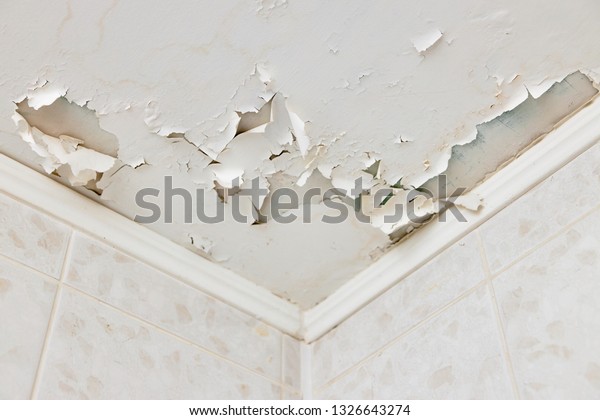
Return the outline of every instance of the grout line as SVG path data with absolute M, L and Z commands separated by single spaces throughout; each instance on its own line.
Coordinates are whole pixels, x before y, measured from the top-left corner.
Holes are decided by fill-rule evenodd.
M 379 347 L 366 356 L 361 359 L 348 368 L 343 370 L 331 379 L 320 385 L 316 390 L 321 390 L 337 381 L 348 374 L 352 371 L 360 367 L 381 353 L 385 351 L 407 336 L 434 319 L 454 305 L 460 302 L 472 294 L 485 285 L 487 280 L 484 279 L 465 291 L 461 294 L 432 312 L 415 324 L 405 330 L 383 346 Z
M 34 379 L 34 381 L 30 395 L 31 400 L 37 399 L 41 380 L 42 371 L 46 361 L 50 338 L 52 334 L 54 322 L 60 301 L 62 286 L 63 285 L 59 283 L 56 290 L 52 307 L 50 314 L 49 321 L 47 325 L 47 329 L 39 360 Z
M 135 314 L 114 306 L 107 302 L 101 300 L 94 296 L 88 294 L 70 284 L 64 284 L 64 288 L 72 291 L 86 298 L 94 301 L 102 306 L 106 307 L 113 311 L 132 319 L 137 322 L 141 323 L 159 332 L 200 350 L 202 352 L 219 359 L 237 368 L 244 370 L 279 386 L 285 385 L 278 380 L 261 373 L 241 364 L 241 363 L 229 359 L 222 355 L 204 347 L 199 344 L 151 322 Z M 276 330 L 278 333 L 283 334 L 280 330 Z
M 478 230 L 478 236 L 480 244 L 480 249 L 486 270 L 489 276 L 489 288 L 501 338 L 504 348 L 505 358 L 509 372 L 514 394 L 517 399 L 522 399 L 520 393 L 511 354 L 509 349 L 507 337 L 505 328 L 495 291 L 494 285 L 494 281 L 512 268 L 525 260 L 533 254 L 564 234 L 582 221 L 589 217 L 596 212 L 600 210 L 600 204 L 582 214 L 560 229 L 523 253 L 518 257 L 495 273 L 492 273 L 489 267 L 482 236 Z
M 49 282 L 53 284 L 57 284 L 60 280 L 36 269 L 25 264 L 19 261 L 5 255 L 0 254 L 0 261 L 4 261 L 8 264 L 17 267 L 18 269 L 26 271 L 36 276 L 37 277 L 41 277 L 42 280 Z
M 496 321 L 501 342 L 504 361 L 508 370 L 508 374 L 515 399 L 521 399 L 521 397 L 510 350 L 506 336 L 505 330 L 500 311 L 492 281 L 489 281 L 487 286 L 489 291 L 492 307 Z
M 70 231 L 69 241 L 72 239 L 74 232 L 78 230 L 78 229 L 74 224 L 66 223 L 56 216 L 49 212 L 43 207 L 39 207 L 18 197 L 17 197 L 6 191 L 0 189 L 0 195 L 9 199 L 13 201 L 31 211 L 40 215 L 58 225 Z M 56 280 L 58 279 L 51 275 L 42 272 L 34 268 L 30 268 L 52 278 Z M 66 252 L 65 254 L 65 258 L 63 261 L 63 265 L 62 269 L 64 269 L 64 263 L 66 260 Z M 5 258 L 13 259 L 9 257 Z
M 496 322 L 501 343 L 503 358 L 506 365 L 511 386 L 515 399 L 521 399 L 518 385 L 506 334 L 494 288 L 493 286 L 493 282 L 488 260 L 484 249 L 483 242 L 480 231 L 478 229 L 476 232 L 481 261 L 486 275 L 487 285 L 491 301 L 492 308 Z
M 523 254 L 499 271 L 492 274 L 485 253 L 483 243 L 479 229 L 474 230 L 478 238 L 480 255 L 486 276 L 484 280 L 435 311 L 381 347 L 376 349 L 371 353 L 318 387 L 318 389 L 322 389 L 332 384 L 356 368 L 361 366 L 381 352 L 394 345 L 394 343 L 437 316 L 451 306 L 457 303 L 478 288 L 487 283 L 491 284 L 494 279 L 548 243 L 568 230 L 574 225 L 600 209 L 600 205 L 580 216 L 576 219 Z M 512 385 L 516 387 L 516 380 L 510 356 L 506 347 L 506 351 L 508 356 L 508 360 Z M 499 318 L 499 310 L 495 296 L 495 292 L 492 290 L 496 315 Z M 503 343 L 503 345 L 507 346 L 503 328 L 500 325 Z
M 72 250 L 74 231 L 71 230 L 61 269 L 60 278 L 58 282 L 50 314 L 43 345 L 35 375 L 34 381 L 30 395 L 30 399 L 37 399 L 43 370 L 46 360 L 48 352 L 50 339 L 54 328 L 56 316 L 60 302 L 64 281 L 70 261 Z
M 588 217 L 600 209 L 600 205 L 597 205 L 576 218 L 557 231 L 536 244 L 524 252 L 516 258 L 495 272 L 490 272 L 490 276 L 492 280 L 498 277 L 546 245 L 572 228 L 572 227 Z
M 482 266 L 485 274 L 485 278 L 488 280 L 492 279 L 492 275 L 486 253 L 484 248 L 480 230 L 478 229 L 474 232 L 477 238 L 478 248 L 480 256 Z
M 89 231 L 85 227 L 68 220 L 64 220 L 44 207 L 37 205 L 33 202 L 0 188 L 0 196 L 4 196 L 45 217 L 62 226 L 70 229 L 76 233 L 97 242 L 113 251 L 121 253 L 134 260 L 177 282 L 193 289 L 246 316 L 259 321 L 269 328 L 281 332 L 285 331 L 292 336 L 299 327 L 297 320 L 300 310 L 298 306 L 274 294 L 264 287 L 259 286 L 242 276 L 234 273 L 238 280 L 242 281 L 242 286 L 246 280 L 253 293 L 245 293 L 251 296 L 255 292 L 260 295 L 255 303 L 259 308 L 266 302 L 270 308 L 275 314 L 271 316 L 266 316 L 250 309 L 244 304 L 231 303 L 227 301 L 228 293 L 213 293 L 212 288 L 201 287 L 202 282 L 192 280 L 185 275 L 175 273 L 152 260 L 143 260 L 141 256 L 133 255 L 131 246 L 127 247 L 109 241 L 105 235 Z M 51 178 L 45 177 L 71 192 L 75 192 L 101 208 L 115 214 L 133 225 L 139 226 L 137 223 L 101 203 L 90 198 L 74 189 L 59 183 Z M 224 271 L 220 275 L 231 271 L 196 254 L 194 261 L 201 261 L 209 263 L 206 267 Z M 171 241 L 163 235 L 149 228 L 143 227 L 152 235 L 156 235 L 162 239 L 167 239 L 170 244 L 185 251 L 189 251 L 184 246 Z M 294 325 L 287 330 L 277 317 L 282 314 Z M 44 175 L 30 168 L 26 169 L 36 175 Z M 5 157 L 10 161 L 18 162 L 11 158 L 0 153 L 0 158 Z M 235 291 L 239 290 L 237 282 L 230 287 Z
M 400 276 L 394 283 L 381 290 L 369 300 L 365 301 L 359 306 L 355 307 L 351 313 L 340 320 L 337 324 L 315 338 L 312 338 L 309 342 L 305 340 L 303 331 L 298 339 L 309 344 L 316 343 L 338 327 L 366 308 L 378 299 L 389 292 L 390 292 L 411 276 L 420 270 L 431 264 L 442 254 L 459 242 L 462 241 L 474 231 L 478 227 L 474 227 L 460 234 L 460 235 L 455 241 L 441 248 L 432 255 L 413 267 L 405 273 Z M 306 328 L 305 316 L 307 312 L 319 306 L 324 301 L 322 301 L 314 306 L 301 311 L 301 324 L 303 328 Z
M 199 293 L 204 296 L 215 300 L 218 304 L 226 306 L 228 309 L 259 322 L 267 328 L 282 334 L 289 334 L 284 332 L 280 329 L 262 319 L 226 302 L 220 298 L 214 296 L 203 290 L 195 284 L 186 281 L 175 275 L 144 261 L 128 252 L 110 244 L 103 239 L 90 234 L 77 228 L 74 228 L 74 233 L 88 241 L 91 241 L 97 244 L 102 248 L 106 248 L 111 252 L 121 254 L 131 259 L 137 264 L 141 265 L 161 276 L 186 288 L 192 289 L 195 292 Z M 95 297 L 81 290 L 76 289 L 91 297 Z
M 483 283 L 489 283 L 490 292 L 493 302 L 493 307 L 498 324 L 502 342 L 504 349 L 505 361 L 508 365 L 511 384 L 516 397 L 520 398 L 514 370 L 501 318 L 498 304 L 492 282 L 496 278 L 547 244 L 563 234 L 575 225 L 588 217 L 600 209 L 600 204 L 579 216 L 556 232 L 526 251 L 517 258 L 493 274 L 489 267 L 479 227 L 471 232 L 476 232 L 478 239 L 480 251 L 480 257 L 483 263 L 486 278 Z M 451 306 L 468 295 L 475 289 L 482 285 L 480 283 L 443 307 L 434 312 L 386 344 L 335 376 L 317 388 L 322 389 L 337 381 L 356 368 L 361 366 L 378 354 L 391 346 L 397 341 Z M 527 196 L 526 192 L 522 197 Z
M 1 194 L 29 208 L 42 214 L 60 224 L 71 228 L 95 240 L 100 241 L 103 245 L 107 246 L 132 258 L 139 262 L 152 268 L 176 281 L 184 284 L 208 296 L 214 296 L 191 283 L 183 280 L 155 266 L 150 262 L 145 262 L 134 256 L 130 255 L 128 251 L 107 243 L 101 238 L 91 233 L 87 232 L 74 224 L 60 218 L 43 207 L 36 206 L 31 202 L 3 190 Z M 570 164 L 580 156 L 587 152 L 599 144 L 600 140 L 597 141 L 579 152 L 558 168 L 524 192 L 521 197 L 527 194 L 563 168 Z M 224 302 L 220 297 L 215 299 L 255 319 L 258 319 L 256 315 L 248 313 L 243 309 Z M 86 196 L 89 200 L 106 208 L 101 202 L 92 199 Z M 281 330 L 270 323 L 266 323 L 267 326 L 281 332 Z M 51 180 L 57 182 L 45 174 L 34 170 L 34 171 Z M 516 260 L 508 266 L 503 268 L 498 274 L 519 260 Z M 58 184 L 76 192 L 77 190 L 58 183 Z M 423 264 L 421 264 L 412 271 L 418 270 Z M 508 206 L 512 203 L 508 203 L 499 211 Z M 385 291 L 383 291 L 377 295 L 382 295 Z M 466 231 L 465 235 L 470 233 Z
M 64 286 L 74 290 L 107 306 L 119 312 L 146 323 L 159 330 L 179 338 L 186 342 L 200 348 L 204 351 L 220 358 L 237 366 L 248 370 L 268 380 L 277 384 L 276 380 L 267 376 L 263 376 L 259 373 L 237 362 L 227 359 L 221 355 L 213 352 L 190 340 L 180 337 L 176 334 L 122 309 L 107 303 L 71 285 L 64 283 L 70 263 L 75 233 L 82 234 L 79 231 L 71 230 L 61 269 L 60 275 L 58 279 L 4 255 L 0 254 L 0 260 L 5 260 L 10 264 L 23 269 L 43 278 L 43 280 L 57 286 L 50 315 L 41 355 L 38 365 L 30 397 L 32 399 L 36 397 L 38 391 L 42 368 L 45 361 L 49 340 L 55 315 L 57 311 L 59 300 L 59 296 Z M 277 333 L 283 336 L 284 333 L 270 325 L 264 324 L 269 328 L 273 329 Z M 169 275 L 169 279 L 176 280 L 184 285 L 190 286 Z M 240 310 L 225 304 L 230 308 L 236 311 Z M 281 383 L 277 385 L 284 385 L 284 381 L 280 377 Z M 137 263 L 146 264 L 135 259 Z M 123 252 L 116 249 L 115 252 Z M 283 347 L 283 337 L 282 339 L 282 349 Z M 219 300 L 217 300 L 221 303 L 226 304 Z M 199 291 L 205 295 L 205 292 Z M 156 270 L 153 266 L 151 269 Z M 260 321 L 253 317 L 254 320 Z
M 600 209 L 600 205 L 583 214 L 526 252 L 496 273 L 492 274 L 487 263 L 487 258 L 484 259 L 484 270 L 486 274 L 486 278 L 445 305 L 430 314 L 383 346 L 376 349 L 368 355 L 344 370 L 317 388 L 317 390 L 321 390 L 339 380 L 354 370 L 360 367 L 379 354 L 395 344 L 398 341 L 404 337 L 439 315 L 450 307 L 462 300 L 479 288 L 485 285 L 489 287 L 494 279 L 545 245 L 572 228 L 573 226 Z M 509 374 L 514 391 L 519 399 L 518 387 L 515 392 L 516 379 L 508 348 L 505 348 L 509 359 L 505 359 L 509 365 Z M 477 235 L 480 242 L 480 258 L 484 258 L 485 254 L 481 255 L 484 251 L 482 239 L 480 235 L 479 229 L 476 229 Z M 500 316 L 495 294 L 492 289 L 493 295 L 495 312 L 497 317 Z M 500 323 L 503 345 L 507 346 L 503 328 Z

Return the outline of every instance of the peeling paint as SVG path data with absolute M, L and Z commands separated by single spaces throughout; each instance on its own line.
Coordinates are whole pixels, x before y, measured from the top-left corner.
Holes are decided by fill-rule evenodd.
M 419 35 L 411 39 L 414 47 L 419 53 L 423 53 L 433 46 L 442 38 L 443 34 L 437 28 L 428 32 Z
M 596 82 L 600 80 L 600 54 L 595 41 L 600 34 L 597 3 L 586 1 L 551 6 L 505 0 L 492 5 L 474 1 L 447 3 L 428 1 L 409 6 L 391 2 L 384 10 L 366 2 L 261 0 L 254 2 L 202 2 L 174 8 L 166 3 L 149 8 L 137 1 L 82 6 L 65 0 L 42 5 L 7 4 L 3 31 L 12 35 L 4 38 L 5 68 L 0 69 L 0 151 L 56 177 L 129 218 L 136 214 L 135 193 L 141 188 L 160 188 L 166 175 L 183 188 L 206 190 L 209 211 L 224 200 L 223 191 L 233 194 L 235 177 L 241 178 L 242 186 L 255 177 L 271 193 L 282 185 L 302 193 L 312 188 L 348 190 L 347 198 L 361 200 L 374 220 L 370 226 L 351 220 L 337 226 L 306 224 L 277 225 L 253 220 L 243 226 L 229 219 L 220 225 L 153 224 L 148 227 L 305 307 L 318 302 L 388 249 L 397 239 L 420 224 L 406 219 L 390 224 L 382 220 L 391 207 L 409 199 L 424 222 L 443 209 L 439 196 L 413 198 L 410 193 L 432 185 L 439 174 L 446 174 L 453 185 L 472 186 L 530 144 L 595 92 L 569 76 L 578 71 Z M 388 189 L 395 191 L 380 208 L 369 208 L 364 198 Z M 295 211 L 308 206 L 321 215 L 331 211 L 317 198 L 300 203 Z M 474 210 L 483 205 L 477 197 L 465 195 L 455 203 Z M 537 129 L 520 135 L 508 135 L 518 121 Z M 356 180 L 360 178 L 365 192 L 358 196 L 350 191 Z M 496 160 L 481 159 L 485 143 Z M 564 96 L 555 87 L 560 86 L 577 86 Z M 34 14 L 45 17 L 35 24 L 28 17 Z M 267 195 L 258 207 L 267 207 L 272 197 Z M 497 146 L 510 137 L 513 147 Z M 490 134 L 494 126 L 502 136 Z
M 93 181 L 97 180 L 99 175 L 111 169 L 117 160 L 113 157 L 96 151 L 85 146 L 85 141 L 63 134 L 56 137 L 46 134 L 35 127 L 31 127 L 26 119 L 16 112 L 12 117 L 17 127 L 17 131 L 20 136 L 31 148 L 37 155 L 43 158 L 42 165 L 47 174 L 56 173 L 65 178 L 74 186 L 84 186 Z

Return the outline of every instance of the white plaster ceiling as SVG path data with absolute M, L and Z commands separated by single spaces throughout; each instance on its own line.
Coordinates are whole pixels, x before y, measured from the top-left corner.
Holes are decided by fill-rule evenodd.
M 302 192 L 312 187 L 348 189 L 359 176 L 371 190 L 399 184 L 408 190 L 419 187 L 446 170 L 454 146 L 469 144 L 477 138 L 477 126 L 540 96 L 554 84 L 577 70 L 596 82 L 600 65 L 599 28 L 600 3 L 592 0 L 567 2 L 462 0 L 450 2 L 265 0 L 149 2 L 133 0 L 86 2 L 57 1 L 4 2 L 0 26 L 4 61 L 0 71 L 0 151 L 45 173 L 132 219 L 140 210 L 133 197 L 141 187 L 163 188 L 165 175 L 172 176 L 176 187 L 207 190 L 212 204 L 220 200 L 214 185 L 228 186 L 233 176 L 240 175 L 244 181 L 257 177 L 270 192 L 284 185 Z M 319 222 L 320 213 L 337 213 L 317 199 L 302 205 L 312 209 L 313 222 L 243 224 L 230 219 L 218 224 L 184 223 L 183 212 L 175 212 L 175 224 L 153 223 L 148 227 L 307 309 L 376 260 L 392 243 L 390 236 L 399 226 L 360 223 L 353 217 L 338 225 Z M 435 199 L 423 204 L 423 215 L 436 212 Z

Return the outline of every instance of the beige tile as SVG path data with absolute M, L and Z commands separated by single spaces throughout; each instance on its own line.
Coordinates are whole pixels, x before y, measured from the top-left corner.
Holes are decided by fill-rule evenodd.
M 286 388 L 283 388 L 281 399 L 284 400 L 302 400 L 302 396 L 300 392 L 294 390 L 290 390 Z
M 564 234 L 545 245 L 493 281 L 499 303 L 516 377 L 523 398 L 552 399 L 600 398 L 600 213 L 596 212 L 577 224 Z
M 8 197 L 0 194 L 0 254 L 8 257 L 55 278 L 59 278 L 67 247 L 70 231 L 68 227 L 47 217 L 39 212 L 27 207 Z
M 49 342 L 48 353 L 41 380 L 39 398 L 89 399 L 278 399 L 282 393 L 279 386 L 264 378 L 203 351 L 199 348 L 184 342 L 71 289 L 66 286 L 62 292 L 53 332 Z
M 596 145 L 505 209 L 482 226 L 481 233 L 491 269 L 494 273 L 508 264 L 585 213 L 600 204 L 600 145 Z
M 228 359 L 239 363 L 279 381 L 281 377 L 281 336 L 280 332 L 253 318 L 115 250 L 85 236 L 76 233 L 73 244 L 73 254 L 66 279 L 67 283 L 101 300 L 133 314 L 192 341 Z
M 496 321 L 493 315 L 491 301 L 486 284 L 478 289 L 425 324 L 401 338 L 391 346 L 320 391 L 316 393 L 315 398 L 352 399 L 503 399 L 512 397 L 509 378 L 501 350 L 501 343 Z
M 302 346 L 301 342 L 296 339 L 286 335 L 283 335 L 283 383 L 288 386 L 297 391 L 300 391 L 301 387 L 301 346 Z
M 405 279 L 354 315 L 314 344 L 313 369 L 313 383 L 318 386 L 325 383 L 374 352 L 423 319 L 481 281 L 484 276 L 476 235 L 472 234 L 464 238 L 423 267 Z
M 57 285 L 55 281 L 45 279 L 41 276 L 2 258 L 0 262 L 0 399 L 25 399 L 30 397 L 48 325 L 49 319 Z

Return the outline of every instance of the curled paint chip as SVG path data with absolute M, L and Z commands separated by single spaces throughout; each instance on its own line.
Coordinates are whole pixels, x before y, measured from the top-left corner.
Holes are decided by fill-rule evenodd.
M 242 182 L 257 177 L 263 178 L 276 172 L 277 168 L 273 161 L 276 157 L 280 157 L 285 152 L 293 152 L 292 143 L 296 143 L 302 158 L 306 155 L 310 147 L 310 141 L 304 130 L 304 121 L 296 114 L 288 110 L 283 95 L 278 93 L 273 97 L 269 106 L 271 111 L 269 122 L 238 134 L 228 143 L 226 148 L 214 158 L 219 163 L 211 166 L 216 179 L 221 185 L 231 188 L 235 179 L 239 178 Z
M 472 193 L 469 193 L 461 195 L 454 200 L 454 204 L 458 206 L 466 209 L 472 211 L 478 211 L 483 205 L 483 199 L 479 195 Z
M 36 110 L 44 106 L 50 105 L 57 99 L 62 96 L 64 96 L 67 91 L 66 87 L 44 81 L 36 83 L 33 87 L 29 89 L 26 95 L 27 101 L 30 107 Z
M 12 118 L 16 125 L 18 133 L 23 140 L 28 143 L 31 149 L 43 159 L 42 166 L 47 173 L 58 171 L 61 175 L 66 177 L 70 184 L 74 186 L 81 186 L 95 180 L 98 174 L 109 170 L 116 162 L 116 158 L 82 146 L 85 141 L 65 135 L 57 137 L 47 135 L 35 127 L 31 127 L 25 118 L 16 112 Z
M 434 45 L 442 38 L 443 34 L 437 29 L 424 33 L 412 38 L 411 40 L 415 49 L 420 53 L 423 53 Z

